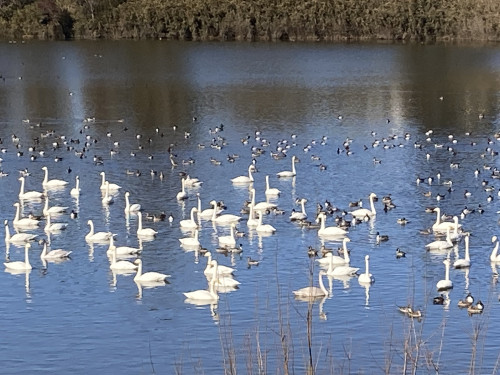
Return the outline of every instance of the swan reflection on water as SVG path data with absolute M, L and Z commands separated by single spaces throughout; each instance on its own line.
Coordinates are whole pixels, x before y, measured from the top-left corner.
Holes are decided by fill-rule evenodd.
M 25 275 L 25 289 L 26 297 L 29 301 L 31 299 L 30 280 L 30 276 L 31 270 L 22 270 L 10 269 L 6 268 L 5 271 L 6 272 L 16 276 L 19 275 Z

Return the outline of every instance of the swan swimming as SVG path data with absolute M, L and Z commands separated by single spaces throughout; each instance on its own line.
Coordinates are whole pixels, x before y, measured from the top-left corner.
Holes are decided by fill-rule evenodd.
M 106 206 L 114 203 L 114 199 L 112 195 L 110 195 L 109 182 L 110 181 L 106 181 L 105 184 L 106 187 L 104 196 L 102 199 L 102 204 Z
M 49 202 L 48 196 L 45 200 L 44 205 L 43 211 L 42 211 L 44 216 L 57 215 L 64 213 L 68 208 L 69 207 L 57 206 L 53 206 L 49 208 Z
M 142 273 L 142 261 L 141 259 L 137 259 L 133 262 L 138 266 L 137 268 L 137 272 L 134 278 L 134 281 L 139 282 L 157 282 L 166 281 L 166 279 L 171 276 L 170 275 L 157 272 L 150 272 Z
M 369 272 L 369 255 L 365 255 L 365 272 L 359 275 L 358 280 L 359 283 L 362 284 L 372 284 L 375 280 L 372 274 L 370 273 Z
M 374 204 L 374 198 L 376 198 L 377 197 L 375 193 L 371 193 L 369 196 L 370 205 L 370 209 L 362 208 L 360 208 L 351 212 L 351 215 L 356 218 L 364 218 L 367 216 L 371 218 L 372 217 L 376 215 L 376 210 Z
M 5 262 L 4 265 L 7 269 L 17 271 L 24 271 L 33 269 L 29 261 L 28 251 L 31 246 L 28 242 L 25 245 L 25 259 L 23 263 L 23 261 Z
M 436 285 L 438 291 L 446 290 L 451 289 L 453 288 L 453 284 L 449 277 L 450 269 L 450 260 L 446 258 L 443 262 L 445 265 L 445 279 L 439 281 Z
M 74 197 L 78 197 L 80 194 L 81 190 L 79 184 L 80 186 L 80 183 L 79 176 L 76 176 L 75 181 L 75 187 L 71 189 L 70 194 L 70 195 Z
M 202 246 L 201 245 L 199 241 L 199 233 L 198 229 L 195 229 L 195 232 L 193 237 L 189 237 L 181 238 L 179 239 L 181 246 L 185 248 L 186 249 L 198 249 Z
M 179 224 L 181 228 L 190 229 L 194 229 L 199 228 L 199 224 L 195 221 L 194 215 L 198 212 L 198 209 L 195 207 L 193 207 L 190 212 L 190 219 L 185 219 L 180 221 Z
M 181 191 L 177 193 L 176 198 L 176 199 L 180 201 L 184 200 L 188 198 L 188 195 L 186 191 L 185 190 L 185 178 L 182 178 L 181 181 Z
M 433 211 L 437 213 L 436 222 L 433 224 L 432 229 L 434 232 L 445 233 L 449 227 L 450 230 L 454 230 L 454 229 L 457 224 L 459 229 L 461 228 L 461 224 L 460 224 L 453 222 L 441 222 L 441 210 L 439 207 L 435 207 Z
M 254 179 L 252 174 L 253 166 L 254 165 L 250 165 L 248 168 L 248 176 L 239 176 L 231 179 L 231 182 L 234 184 L 250 184 L 254 182 Z
M 492 251 L 490 255 L 490 261 L 493 262 L 500 262 L 500 254 L 498 254 L 499 244 L 499 242 L 497 236 L 493 236 L 492 239 L 492 243 L 494 243 L 495 244 Z
M 107 187 L 106 186 L 106 180 L 105 173 L 103 170 L 101 173 L 100 171 L 101 179 L 100 191 L 105 191 Z M 122 188 L 120 187 L 122 186 L 113 183 L 109 183 L 109 190 L 112 191 L 116 191 Z
M 265 194 L 267 196 L 278 196 L 282 193 L 281 192 L 279 189 L 275 188 L 271 188 L 269 182 L 269 175 L 266 175 L 265 179 L 266 183 L 266 187 Z
M 209 282 L 209 290 L 197 290 L 190 292 L 183 292 L 184 296 L 189 300 L 193 300 L 214 301 L 218 301 L 219 297 L 215 289 L 215 285 L 217 277 L 217 273 L 218 264 L 216 260 L 211 260 L 210 265 L 212 268 L 212 272 L 213 274 L 211 279 Z
M 217 216 L 217 211 L 216 213 L 217 206 L 217 202 L 213 199 L 210 203 L 213 207 L 212 218 L 212 222 L 219 225 L 229 225 L 237 222 L 242 219 L 241 218 L 241 217 L 231 214 L 225 214 Z
M 138 223 L 137 236 L 140 237 L 155 237 L 158 232 L 151 228 L 143 228 L 142 225 L 142 213 L 139 213 L 138 216 Z
M 48 168 L 45 166 L 43 166 L 42 169 L 45 173 L 44 178 L 42 182 L 42 186 L 47 189 L 54 188 L 63 187 L 67 185 L 68 183 L 67 181 L 56 179 L 48 180 Z
M 5 242 L 8 244 L 19 244 L 17 245 L 23 244 L 27 242 L 33 241 L 36 239 L 37 235 L 28 233 L 15 233 L 15 234 L 11 236 L 10 234 L 10 230 L 8 222 L 8 220 L 4 220 L 5 232 Z
M 277 175 L 279 178 L 283 178 L 292 177 L 296 176 L 296 171 L 295 164 L 298 159 L 297 158 L 294 154 L 292 157 L 292 170 L 290 171 L 282 171 L 277 173 Z
M 277 208 L 277 205 L 273 203 L 267 202 L 268 201 L 264 202 L 255 203 L 255 190 L 253 187 L 251 190 L 250 188 L 251 198 L 251 203 L 253 206 L 253 210 L 256 212 L 264 212 L 273 209 Z
M 322 276 L 326 275 L 325 271 L 320 271 L 318 274 L 319 289 L 318 287 L 310 286 L 306 287 L 293 291 L 294 295 L 299 298 L 320 298 L 324 297 L 329 296 L 329 292 L 325 287 L 323 283 Z
M 328 236 L 334 236 L 339 237 L 344 236 L 348 233 L 344 229 L 337 227 L 333 226 L 325 227 L 326 215 L 323 211 L 318 216 L 317 221 L 319 220 L 321 226 L 319 230 L 318 231 L 318 235 L 321 236 L 327 237 Z
M 51 216 L 49 213 L 46 218 L 46 224 L 44 228 L 45 233 L 46 232 L 55 233 L 60 232 L 66 229 L 68 225 L 67 223 L 51 223 Z
M 335 266 L 345 265 L 349 265 L 350 261 L 349 251 L 347 248 L 347 242 L 351 242 L 349 238 L 345 237 L 343 240 L 343 257 L 337 255 L 333 255 L 330 251 L 322 258 L 315 260 L 322 266 L 327 266 L 329 267 L 330 265 Z
M 304 220 L 307 218 L 307 214 L 305 208 L 305 204 L 307 201 L 307 199 L 303 198 L 302 198 L 300 202 L 301 206 L 301 211 L 299 212 L 293 211 L 289 218 L 291 221 Z
M 130 213 L 137 212 L 141 210 L 141 205 L 137 203 L 131 204 L 130 205 L 129 198 L 130 193 L 127 191 L 125 194 L 125 199 L 126 203 L 125 210 L 124 208 L 125 213 Z
M 112 257 L 110 265 L 110 269 L 113 271 L 128 271 L 132 272 L 137 270 L 138 268 L 138 264 L 125 260 L 123 260 L 117 261 L 117 251 L 115 246 L 112 252 Z
M 425 245 L 425 247 L 428 251 L 437 250 L 444 250 L 448 249 L 453 248 L 453 244 L 450 237 L 450 229 L 448 226 L 446 233 L 447 233 L 446 238 L 446 240 L 437 240 Z
M 112 234 L 109 239 L 109 246 L 107 250 L 107 255 L 111 257 L 114 251 L 118 257 L 127 257 L 139 255 L 142 251 L 142 245 L 140 241 L 139 244 L 139 248 L 132 247 L 126 246 L 115 246 L 114 241 L 114 234 Z
M 46 241 L 44 241 L 43 249 L 40 256 L 42 260 L 51 261 L 60 260 L 68 258 L 72 252 L 61 249 L 56 249 L 48 251 L 48 245 Z
M 101 243 L 105 242 L 109 242 L 112 235 L 112 233 L 110 232 L 94 232 L 94 225 L 92 220 L 88 220 L 87 224 L 90 226 L 90 230 L 88 234 L 84 237 L 87 242 L 101 242 Z
M 44 197 L 44 193 L 36 191 L 29 191 L 25 192 L 24 190 L 25 184 L 25 179 L 22 175 L 19 179 L 19 181 L 21 181 L 20 191 L 18 197 L 22 200 L 39 200 L 43 198 Z
M 198 212 L 198 217 L 202 219 L 209 220 L 212 218 L 214 208 L 210 208 L 203 210 L 202 211 L 201 204 L 201 200 L 200 195 L 201 194 L 197 193 L 198 207 L 197 206 Z M 220 214 L 223 211 L 220 209 L 216 208 L 216 216 Z
M 225 247 L 234 248 L 236 245 L 235 233 L 235 229 L 236 225 L 233 223 L 230 228 L 230 235 L 224 236 L 219 236 L 218 238 L 218 242 L 220 247 Z
M 18 201 L 13 204 L 16 208 L 16 213 L 13 222 L 14 227 L 25 229 L 35 228 L 39 226 L 39 221 L 34 219 L 28 218 L 21 218 L 20 207 L 20 205 Z
M 465 254 L 463 259 L 458 259 L 453 263 L 453 267 L 456 268 L 466 268 L 470 267 L 471 263 L 470 261 L 469 246 L 469 235 L 466 235 L 464 239 L 465 243 Z
M 233 268 L 226 266 L 218 264 L 217 271 L 217 276 L 221 276 L 224 275 L 229 276 L 233 274 L 235 270 Z M 210 252 L 206 252 L 204 256 L 208 258 L 207 263 L 207 265 L 204 271 L 205 276 L 209 277 L 211 276 L 213 271 L 212 264 L 212 256 Z
M 262 222 L 263 218 L 263 214 L 262 211 L 258 211 L 258 224 L 256 228 L 254 229 L 259 233 L 268 233 L 270 234 L 276 232 L 276 228 L 269 224 L 263 224 Z

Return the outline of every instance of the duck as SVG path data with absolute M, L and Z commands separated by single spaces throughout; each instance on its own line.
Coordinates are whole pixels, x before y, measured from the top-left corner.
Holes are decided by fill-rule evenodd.
M 16 207 L 16 213 L 13 222 L 14 227 L 17 228 L 28 229 L 33 228 L 37 228 L 39 225 L 39 220 L 38 220 L 31 218 L 21 218 L 20 207 L 20 202 L 16 202 L 12 205 Z
M 104 191 L 107 189 L 106 184 L 105 172 L 103 170 L 101 173 L 100 171 L 101 179 L 100 191 Z M 120 188 L 121 190 L 121 186 L 113 183 L 109 183 L 108 187 L 109 189 L 109 191 L 114 192 L 119 190 Z
M 480 300 L 474 305 L 471 304 L 467 309 L 469 315 L 476 314 L 481 314 L 484 310 L 484 304 Z
M 497 236 L 492 236 L 492 243 L 494 243 L 495 244 L 492 251 L 490 255 L 490 261 L 493 262 L 500 262 L 500 254 L 498 254 L 499 242 Z
M 409 317 L 414 318 L 421 318 L 423 315 L 421 311 L 422 310 L 417 310 L 413 309 L 410 305 L 406 306 L 398 306 L 398 310 L 403 313 Z
M 438 291 L 442 291 L 451 289 L 453 288 L 453 284 L 449 277 L 450 265 L 450 260 L 446 258 L 443 262 L 445 265 L 445 279 L 439 281 L 436 285 Z
M 130 194 L 128 191 L 125 193 L 125 197 L 126 205 L 124 211 L 126 213 L 134 213 L 140 211 L 141 211 L 141 205 L 137 203 L 131 204 L 130 205 L 129 198 Z
M 326 214 L 324 212 L 320 212 L 316 220 L 320 222 L 320 228 L 318 231 L 318 235 L 324 237 L 332 236 L 336 237 L 340 237 L 345 236 L 348 232 L 345 230 L 341 228 L 335 226 L 331 226 L 327 227 L 325 225 L 326 218 Z
M 21 181 L 20 191 L 18 197 L 22 200 L 39 200 L 43 198 L 44 197 L 44 193 L 36 191 L 29 191 L 25 192 L 24 190 L 25 186 L 25 178 L 26 177 L 23 176 L 19 177 L 19 181 Z
M 453 267 L 458 269 L 471 267 L 470 266 L 471 264 L 470 260 L 469 247 L 469 235 L 466 235 L 464 239 L 465 243 L 465 254 L 463 259 L 458 259 L 453 263 Z
M 42 182 L 42 185 L 44 189 L 57 188 L 66 186 L 68 183 L 67 181 L 56 179 L 48 180 L 48 168 L 45 166 L 43 166 L 42 169 L 45 173 L 44 178 Z
M 109 242 L 112 235 L 112 233 L 110 232 L 94 232 L 94 226 L 93 221 L 89 219 L 87 223 L 90 227 L 90 229 L 89 233 L 85 236 L 85 240 L 88 242 Z
M 266 175 L 265 179 L 266 183 L 266 187 L 265 194 L 267 196 L 274 196 L 272 197 L 278 196 L 282 193 L 281 192 L 279 189 L 270 187 L 269 179 L 269 175 Z
M 61 260 L 69 258 L 72 251 L 69 251 L 61 249 L 56 249 L 48 251 L 48 243 L 44 240 L 43 249 L 40 256 L 41 259 L 47 261 L 54 261 Z
M 361 284 L 370 284 L 374 283 L 375 280 L 372 274 L 370 273 L 369 272 L 369 255 L 365 255 L 365 272 L 360 274 L 358 277 L 358 282 Z
M 139 213 L 138 216 L 138 227 L 137 232 L 136 232 L 138 237 L 149 238 L 155 237 L 158 232 L 151 228 L 143 228 L 142 225 L 142 213 Z
M 396 258 L 398 258 L 398 259 L 406 256 L 406 253 L 399 248 L 397 248 L 396 251 Z
M 370 209 L 362 208 L 356 209 L 358 210 L 351 211 L 351 215 L 356 218 L 364 218 L 367 216 L 370 218 L 376 215 L 376 212 L 374 204 L 374 199 L 377 198 L 376 194 L 372 192 L 369 196 L 370 204 Z
M 319 287 L 312 286 L 308 286 L 297 290 L 294 290 L 293 293 L 295 297 L 302 298 L 321 298 L 329 296 L 329 292 L 325 287 L 322 279 L 324 275 L 326 275 L 325 271 L 321 270 L 318 274 L 318 279 Z
M 341 266 L 350 265 L 350 260 L 349 251 L 347 248 L 347 243 L 351 241 L 346 236 L 343 240 L 343 256 L 333 255 L 330 251 L 325 253 L 324 257 L 316 260 L 321 266 L 326 267 Z
M 471 293 L 468 293 L 466 297 L 464 299 L 460 299 L 457 304 L 458 304 L 458 307 L 462 308 L 466 308 L 472 305 L 474 301 L 474 298 Z
M 231 179 L 231 182 L 234 184 L 250 184 L 254 182 L 254 179 L 252 173 L 253 168 L 253 164 L 251 164 L 248 168 L 248 176 L 239 176 Z
M 298 160 L 296 156 L 294 154 L 292 157 L 292 170 L 290 171 L 282 171 L 277 173 L 277 176 L 280 178 L 284 178 L 295 177 L 296 175 L 296 171 L 295 164 Z
M 167 278 L 171 277 L 171 275 L 161 273 L 152 271 L 143 273 L 143 269 L 142 260 L 140 259 L 136 259 L 133 263 L 138 266 L 137 267 L 137 271 L 135 276 L 134 277 L 134 281 L 137 282 L 165 282 Z
M 75 187 L 73 187 L 70 191 L 70 195 L 73 197 L 78 197 L 80 194 L 81 193 L 79 176 L 76 176 L 75 179 Z
M 247 264 L 249 268 L 253 266 L 258 266 L 260 262 L 258 260 L 252 259 L 249 255 L 247 258 Z
M 195 214 L 199 212 L 197 208 L 196 207 L 192 207 L 190 213 L 190 218 L 188 219 L 184 219 L 179 222 L 179 226 L 182 228 L 187 229 L 194 229 L 199 228 L 199 224 L 195 220 Z
M 262 222 L 263 218 L 263 214 L 261 210 L 257 212 L 258 216 L 258 224 L 255 229 L 258 233 L 266 233 L 270 234 L 276 232 L 276 228 L 269 224 L 263 224 Z
M 5 240 L 6 244 L 24 244 L 24 243 L 33 241 L 36 239 L 37 235 L 29 233 L 15 233 L 15 234 L 11 236 L 10 234 L 10 230 L 8 220 L 4 220 L 5 232 Z
M 387 235 L 381 235 L 378 231 L 376 234 L 376 243 L 379 244 L 382 242 L 388 241 L 389 240 L 389 236 Z
M 298 212 L 294 210 L 290 216 L 289 219 L 292 221 L 304 220 L 307 218 L 307 214 L 305 208 L 305 204 L 307 201 L 307 199 L 303 198 L 300 201 L 301 206 L 301 210 L 302 211 Z
M 5 262 L 4 265 L 8 270 L 17 271 L 28 271 L 32 269 L 32 267 L 29 260 L 29 256 L 28 253 L 31 246 L 28 242 L 25 245 L 25 258 L 24 262 L 22 261 Z

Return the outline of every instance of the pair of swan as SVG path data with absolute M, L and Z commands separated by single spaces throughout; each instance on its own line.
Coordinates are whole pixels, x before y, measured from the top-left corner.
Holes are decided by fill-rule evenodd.
M 298 160 L 296 156 L 294 154 L 292 157 L 292 170 L 290 171 L 282 171 L 277 173 L 277 176 L 280 178 L 285 178 L 292 177 L 296 176 L 296 171 L 295 164 Z
M 326 218 L 326 214 L 322 211 L 318 216 L 317 221 L 321 222 L 320 223 L 320 228 L 318 231 L 318 235 L 321 236 L 325 237 L 332 236 L 337 237 L 344 236 L 348 233 L 344 229 L 334 226 L 327 227 L 325 226 Z
M 438 291 L 448 290 L 453 288 L 453 284 L 451 280 L 450 279 L 450 263 L 451 263 L 449 259 L 445 259 L 443 262 L 445 265 L 445 279 L 439 281 L 436 285 Z
M 330 267 L 330 264 L 332 267 L 335 266 L 349 265 L 350 262 L 349 251 L 347 248 L 347 242 L 351 242 L 349 238 L 345 237 L 343 240 L 343 257 L 337 255 L 333 255 L 330 251 L 322 258 L 316 260 L 321 266 Z
M 42 185 L 44 189 L 58 188 L 66 186 L 68 183 L 67 181 L 56 179 L 49 180 L 48 177 L 48 168 L 45 166 L 43 166 L 42 169 L 45 173 L 44 178 L 42 182 Z
M 4 220 L 5 232 L 5 240 L 6 244 L 24 244 L 27 242 L 33 241 L 36 239 L 37 235 L 28 233 L 15 233 L 15 234 L 11 236 L 9 227 L 8 220 Z
M 376 210 L 374 204 L 374 199 L 377 198 L 376 194 L 372 192 L 369 196 L 370 205 L 370 209 L 362 208 L 360 208 L 351 212 L 351 215 L 356 218 L 364 218 L 368 216 L 370 218 L 376 216 Z
M 246 176 L 239 176 L 231 179 L 231 182 L 234 184 L 250 184 L 254 182 L 254 179 L 252 175 L 253 165 L 251 164 L 248 168 L 248 175 Z
M 23 263 L 23 261 L 5 262 L 4 265 L 8 270 L 17 271 L 27 271 L 32 269 L 32 267 L 29 260 L 29 256 L 28 253 L 31 246 L 28 242 L 25 245 L 25 259 Z
M 44 193 L 36 191 L 28 191 L 26 192 L 24 191 L 25 187 L 25 179 L 22 175 L 19 179 L 19 181 L 21 181 L 20 191 L 18 197 L 22 200 L 39 200 L 43 198 L 44 197 Z
M 454 222 L 441 222 L 441 208 L 437 207 L 433 209 L 435 213 L 436 211 L 437 216 L 436 218 L 436 222 L 433 224 L 432 229 L 435 232 L 442 233 L 446 232 L 449 227 L 450 230 L 454 230 L 458 231 L 461 227 L 461 224 L 458 223 L 458 217 L 453 217 Z

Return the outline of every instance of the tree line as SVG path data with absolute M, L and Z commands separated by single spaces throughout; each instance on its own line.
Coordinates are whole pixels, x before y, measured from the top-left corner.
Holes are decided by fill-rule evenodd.
M 88 39 L 151 39 L 245 41 L 324 41 L 347 40 L 410 40 L 424 42 L 451 40 L 500 41 L 500 1 L 496 0 L 258 0 L 208 0 L 202 1 L 182 0 L 0 0 L 0 39 L 51 39 L 55 40 Z

